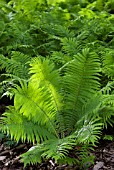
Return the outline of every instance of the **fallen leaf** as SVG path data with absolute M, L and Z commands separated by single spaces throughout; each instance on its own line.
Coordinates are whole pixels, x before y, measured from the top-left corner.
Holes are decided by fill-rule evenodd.
M 98 170 L 103 167 L 104 163 L 105 162 L 98 162 L 93 168 L 93 170 Z
M 6 156 L 0 156 L 0 161 L 4 161 L 2 160 L 6 159 Z

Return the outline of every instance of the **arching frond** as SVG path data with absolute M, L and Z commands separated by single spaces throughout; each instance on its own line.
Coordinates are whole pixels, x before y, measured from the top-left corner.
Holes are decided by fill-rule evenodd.
M 45 81 L 46 83 L 46 80 L 49 85 L 49 83 L 52 84 L 54 86 L 56 87 L 54 88 L 58 88 L 60 87 L 60 83 L 57 82 L 60 82 L 60 77 L 58 71 L 53 68 L 55 67 L 54 64 L 51 62 L 49 61 L 51 60 L 45 59 L 42 61 L 41 60 L 38 56 L 37 58 L 33 59 L 31 63 L 30 62 L 31 69 L 30 67 L 30 72 L 29 72 L 31 75 L 31 81 L 38 82 Z
M 20 85 L 16 85 L 16 86 L 17 87 L 12 89 L 14 93 L 14 105 L 15 111 L 19 114 L 25 116 L 30 122 L 30 120 L 34 122 L 34 124 L 37 124 L 42 126 L 46 126 L 47 129 L 51 132 L 55 134 L 55 136 L 58 136 L 56 127 L 54 125 L 58 122 L 57 119 L 59 112 L 61 111 L 62 103 L 61 104 L 62 98 L 60 94 L 59 95 L 60 87 L 60 78 L 58 71 L 54 70 L 54 65 L 50 63 L 47 59 L 43 61 L 37 58 L 38 59 L 33 60 L 31 64 L 30 74 L 32 74 L 30 79 L 28 82 L 21 80 L 19 81 Z M 10 128 L 10 133 L 14 134 Z M 57 121 L 55 124 L 55 119 Z M 15 122 L 15 118 L 14 116 L 14 120 Z
M 53 104 L 53 101 L 51 95 L 47 90 L 47 89 L 43 87 L 38 87 L 40 86 L 36 84 L 35 88 L 30 84 L 26 85 L 28 84 L 25 82 L 19 82 L 21 83 L 21 87 L 19 86 L 14 90 L 15 94 L 14 101 L 14 105 L 17 111 L 19 109 L 21 114 L 22 114 L 28 117 L 29 120 L 32 119 L 35 121 L 33 122 L 38 122 L 42 124 L 48 123 L 48 121 L 52 122 L 51 121 L 55 115 L 56 113 L 56 109 Z M 36 89 L 37 86 L 37 91 Z M 28 107 L 29 106 L 31 107 Z
M 95 53 L 89 52 L 89 49 L 84 49 L 82 52 L 82 54 L 78 53 L 75 57 L 67 66 L 66 70 L 66 74 L 64 78 L 65 88 L 65 94 L 66 92 L 65 101 L 65 113 L 68 129 L 72 127 L 71 126 L 73 127 L 77 120 L 83 116 L 82 109 L 83 106 L 92 96 L 99 88 L 100 85 L 98 81 L 99 79 L 99 70 L 100 66 L 99 63 L 99 59 L 97 55 Z M 72 122 L 72 126 L 71 124 L 70 122 Z
M 90 122 L 87 122 L 85 119 L 85 122 L 81 129 L 79 129 L 73 134 L 62 139 L 57 139 L 49 140 L 40 144 L 36 146 L 34 146 L 27 152 L 22 155 L 22 159 L 24 162 L 26 167 L 27 162 L 28 164 L 32 163 L 33 164 L 38 162 L 40 163 L 42 159 L 53 159 L 59 163 L 67 163 L 71 164 L 75 163 L 76 165 L 77 161 L 79 164 L 79 158 L 82 154 L 81 149 L 78 149 L 76 150 L 75 146 L 80 145 L 84 143 L 87 145 L 87 143 L 92 142 L 94 145 L 94 143 L 100 136 L 100 131 L 102 127 L 102 123 L 97 123 L 98 119 L 91 118 Z M 74 148 L 75 148 L 75 152 L 73 156 L 72 156 L 71 152 L 73 149 Z M 83 155 L 86 154 L 86 158 L 87 160 L 87 151 L 84 151 L 84 148 L 83 150 Z M 76 160 L 76 157 L 74 155 L 78 154 L 78 158 Z M 84 160 L 85 158 L 83 158 L 83 162 Z
M 2 119 L 1 117 L 2 127 L 1 127 L 4 133 L 11 134 L 11 139 L 13 139 L 17 141 L 17 143 L 20 139 L 22 142 L 26 142 L 27 141 L 33 143 L 38 143 L 51 138 L 55 138 L 54 132 L 53 134 L 52 131 L 49 131 L 46 126 L 42 126 L 37 123 L 34 123 L 31 118 L 31 120 L 30 120 L 25 116 L 22 114 L 21 114 L 19 110 L 15 110 L 15 108 L 13 107 L 8 107 L 9 110 L 8 110 L 4 113 Z

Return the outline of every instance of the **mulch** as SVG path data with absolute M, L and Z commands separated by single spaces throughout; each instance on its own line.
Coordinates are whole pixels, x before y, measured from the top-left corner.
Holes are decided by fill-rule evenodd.
M 20 155 L 25 152 L 31 147 L 30 144 L 21 144 L 23 143 L 18 144 L 14 144 L 11 146 L 7 146 L 5 142 L 6 141 L 1 141 L 0 144 L 0 170 L 82 170 L 82 167 L 81 169 L 76 165 L 59 165 L 55 164 L 52 160 L 50 160 L 41 164 L 34 165 L 30 165 L 24 168 L 24 166 L 22 162 L 20 160 Z M 93 153 L 95 156 L 95 160 L 94 165 L 92 165 L 88 168 L 84 170 L 114 170 L 114 141 L 110 142 L 106 141 L 103 143 L 99 143 L 101 144 L 97 147 L 96 147 L 94 152 Z
M 114 170 L 114 141 L 110 142 L 107 142 L 109 141 L 103 143 L 103 142 L 102 140 L 102 145 L 100 144 L 101 145 L 97 148 L 96 149 L 94 153 L 96 158 L 95 161 L 95 165 L 93 166 L 93 170 Z

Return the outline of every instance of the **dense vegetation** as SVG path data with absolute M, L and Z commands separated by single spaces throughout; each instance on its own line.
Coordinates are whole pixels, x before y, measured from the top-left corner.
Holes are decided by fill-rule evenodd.
M 114 2 L 111 0 L 77 0 L 56 1 L 17 0 L 19 1 L 12 0 L 8 1 L 2 0 L 0 3 L 0 69 L 1 73 L 0 94 L 1 98 L 6 95 L 15 102 L 11 104 L 1 117 L 0 126 L 1 131 L 11 135 L 11 139 L 24 142 L 29 142 L 34 145 L 30 150 L 22 155 L 22 159 L 25 165 L 32 163 L 40 163 L 44 160 L 53 159 L 58 163 L 77 163 L 81 166 L 87 162 L 92 162 L 94 159 L 89 152 L 97 143 L 99 139 L 103 137 L 102 133 L 104 128 L 114 124 L 114 26 Z M 74 154 L 72 151 L 75 149 Z

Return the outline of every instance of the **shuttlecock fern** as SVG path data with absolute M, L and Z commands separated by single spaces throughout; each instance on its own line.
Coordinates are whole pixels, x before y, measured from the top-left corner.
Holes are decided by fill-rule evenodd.
M 54 63 L 48 59 L 43 59 L 39 57 L 35 58 L 30 62 L 30 66 L 29 70 L 30 78 L 28 81 L 24 80 L 20 80 L 18 85 L 16 85 L 12 89 L 14 96 L 14 106 L 8 108 L 8 109 L 3 115 L 1 119 L 1 130 L 12 135 L 10 136 L 17 141 L 21 140 L 24 141 L 34 142 L 35 146 L 21 157 L 24 162 L 26 166 L 27 163 L 34 163 L 38 162 L 40 163 L 42 159 L 48 159 L 52 158 L 59 162 L 64 162 L 71 163 L 78 161 L 75 157 L 70 156 L 70 152 L 76 145 L 80 145 L 92 143 L 94 144 L 98 140 L 100 135 L 100 131 L 103 125 L 102 117 L 100 115 L 100 108 L 105 97 L 103 96 L 102 92 L 98 92 L 99 90 L 99 61 L 98 56 L 94 53 L 90 52 L 89 49 L 84 49 L 82 52 L 75 55 L 73 59 L 65 63 L 63 68 L 64 74 L 61 74 L 61 69 L 55 69 Z

